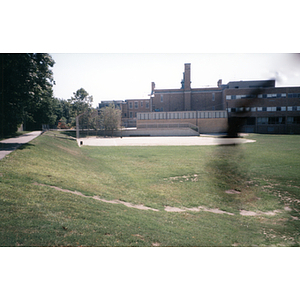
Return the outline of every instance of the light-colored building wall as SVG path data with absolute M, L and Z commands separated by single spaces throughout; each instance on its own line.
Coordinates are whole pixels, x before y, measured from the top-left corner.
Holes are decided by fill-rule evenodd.
M 169 124 L 173 124 L 174 129 L 178 124 L 188 124 L 193 125 L 198 128 L 200 133 L 207 133 L 226 132 L 228 124 L 227 117 L 227 112 L 223 110 L 224 111 L 189 111 L 167 112 L 138 113 L 137 118 L 137 128 L 157 128 L 150 125 L 165 124 L 167 128 Z

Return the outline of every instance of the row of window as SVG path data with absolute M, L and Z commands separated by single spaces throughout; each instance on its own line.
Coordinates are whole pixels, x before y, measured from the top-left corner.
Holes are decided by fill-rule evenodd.
M 280 125 L 285 124 L 285 117 L 258 117 L 257 119 L 257 123 L 258 125 L 275 124 Z M 287 117 L 287 124 L 300 124 L 300 117 L 296 116 L 298 117 Z
M 291 106 L 285 107 L 287 106 L 283 106 L 279 107 L 246 107 L 232 108 L 228 108 L 228 112 L 253 112 L 257 111 L 259 112 L 263 111 L 263 112 L 267 111 L 267 112 L 286 111 L 300 111 L 300 106 Z
M 150 120 L 169 119 L 193 119 L 200 118 L 198 119 L 207 118 L 227 118 L 227 114 L 226 111 L 204 111 L 200 112 L 184 112 L 154 113 L 138 113 L 136 117 L 140 120 Z
M 285 117 L 258 117 L 257 119 L 257 123 L 258 125 L 271 124 L 285 124 Z
M 226 95 L 226 100 L 236 100 L 243 99 L 260 98 L 286 98 L 286 93 L 279 93 L 275 94 L 261 94 L 255 95 L 257 94 L 241 95 Z M 290 95 L 295 95 L 293 94 L 288 94 L 290 99 Z M 300 94 L 294 94 L 296 95 L 300 97 Z M 293 99 L 293 96 L 292 97 Z
M 143 101 L 135 101 L 134 104 L 134 109 L 138 109 L 139 108 L 138 105 L 139 107 L 138 103 L 140 103 L 140 106 L 142 109 L 143 105 Z M 133 109 L 133 102 L 131 102 L 133 101 L 129 102 L 129 109 Z M 148 109 L 149 107 L 149 103 L 147 100 L 145 103 L 145 108 Z

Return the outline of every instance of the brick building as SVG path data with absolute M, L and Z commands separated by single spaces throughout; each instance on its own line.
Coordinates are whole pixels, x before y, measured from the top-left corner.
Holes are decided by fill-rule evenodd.
M 156 89 L 154 81 L 151 84 L 151 93 L 149 99 L 133 99 L 122 101 L 122 120 L 124 125 L 128 127 L 144 127 L 152 124 L 173 124 L 186 123 L 195 125 L 199 128 L 199 132 L 226 132 L 228 122 L 235 120 L 240 132 L 273 133 L 300 133 L 300 87 L 275 87 L 275 80 L 239 81 L 233 81 L 226 84 L 222 84 L 222 79 L 219 80 L 216 87 L 204 88 L 191 88 L 191 66 L 188 62 L 184 67 L 183 77 L 180 88 L 176 89 Z

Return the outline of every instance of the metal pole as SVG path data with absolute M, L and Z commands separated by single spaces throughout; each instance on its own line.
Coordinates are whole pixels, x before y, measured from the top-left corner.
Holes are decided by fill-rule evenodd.
M 76 116 L 76 138 L 79 139 L 79 116 Z

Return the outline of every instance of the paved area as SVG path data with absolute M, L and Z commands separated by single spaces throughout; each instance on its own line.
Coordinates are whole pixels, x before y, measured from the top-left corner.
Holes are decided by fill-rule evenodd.
M 81 138 L 77 140 L 78 146 L 189 146 L 218 145 L 224 145 L 239 144 L 244 143 L 255 142 L 255 140 L 251 140 L 244 138 L 225 138 L 206 136 L 192 136 L 190 137 L 134 137 L 112 138 Z
M 0 141 L 0 160 L 13 151 L 20 147 L 20 146 L 29 142 L 38 136 L 43 132 L 41 131 L 34 131 L 29 133 L 28 133 L 21 136 L 4 140 Z

